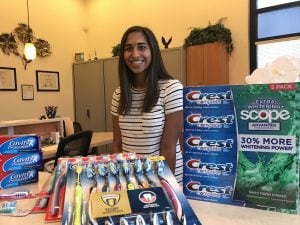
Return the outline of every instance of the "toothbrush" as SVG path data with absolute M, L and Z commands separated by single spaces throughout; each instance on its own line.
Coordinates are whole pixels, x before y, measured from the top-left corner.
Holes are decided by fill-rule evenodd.
M 160 223 L 159 218 L 157 213 L 153 213 L 152 215 L 151 222 L 152 225 L 160 225 Z
M 110 161 L 109 164 L 110 170 L 115 177 L 116 181 L 114 188 L 114 191 L 120 191 L 122 187 L 121 184 L 119 174 L 119 170 L 116 164 L 112 161 Z
M 98 173 L 105 179 L 104 183 L 105 182 L 102 188 L 102 192 L 109 192 L 110 190 L 109 183 L 108 174 L 109 176 L 108 171 L 108 170 L 106 165 L 102 163 L 101 163 L 99 164 L 98 165 Z
M 164 220 L 166 224 L 167 225 L 173 225 L 174 223 L 172 215 L 170 212 L 171 211 L 167 211 L 164 216 Z
M 136 225 L 146 225 L 146 223 L 144 219 L 141 215 L 137 215 L 136 220 Z
M 181 224 L 185 225 L 186 223 L 186 218 L 181 204 L 175 192 L 169 182 L 160 175 L 158 173 L 157 175 L 160 180 L 160 182 L 167 195 L 171 201 L 174 207 L 177 217 L 179 220 Z
M 140 159 L 136 159 L 134 163 L 134 172 L 136 180 L 140 188 L 147 188 L 147 186 L 140 178 L 140 174 L 143 172 L 141 160 Z
M 93 165 L 87 176 L 89 179 L 93 179 L 94 181 L 91 187 L 90 188 L 90 195 L 88 203 L 88 212 L 89 222 L 93 225 L 98 225 L 97 221 L 92 217 L 92 197 L 93 193 L 97 192 L 97 186 L 98 186 L 96 170 L 95 171 L 95 166 Z
M 108 192 L 110 191 L 109 184 L 109 174 L 108 169 L 106 164 L 101 163 L 99 164 L 98 165 L 98 172 L 103 178 L 104 176 L 105 182 L 105 183 L 103 187 L 102 188 L 102 192 Z M 114 223 L 111 217 L 106 217 L 104 224 L 105 225 L 114 225 Z
M 150 187 L 155 187 L 156 185 L 156 184 L 153 180 L 152 181 L 148 175 L 148 173 L 152 172 L 152 165 L 151 161 L 147 158 L 144 160 L 143 167 L 144 174 L 147 180 Z
M 52 215 L 57 215 L 57 214 L 59 211 L 59 196 L 60 190 L 64 184 L 65 180 L 65 178 L 66 172 L 65 174 L 64 172 L 60 174 L 55 183 L 53 193 L 52 202 L 51 206 L 50 211 Z
M 0 215 L 6 216 L 17 217 L 28 216 L 26 215 L 30 214 L 30 210 L 25 210 L 17 209 L 16 207 L 17 203 L 16 199 L 15 201 L 6 201 L 2 202 L 1 206 L 0 207 Z
M 27 198 L 33 196 L 29 193 L 30 192 L 26 190 L 22 190 L 20 191 L 16 191 L 12 193 L 8 194 L 0 194 L 0 199 L 16 199 Z
M 83 192 L 82 187 L 80 181 L 80 175 L 82 171 L 82 166 L 80 165 L 78 165 L 76 169 L 77 176 L 77 180 L 75 188 L 75 208 L 74 223 L 72 224 L 77 225 L 81 225 L 81 209 L 83 196 Z
M 123 173 L 126 180 L 126 184 L 127 182 L 126 186 L 128 190 L 132 190 L 136 188 L 135 187 L 133 183 L 131 181 L 129 175 L 130 177 L 130 169 L 131 169 L 129 164 L 127 160 L 123 160 L 122 165 Z
M 119 224 L 122 225 L 129 225 L 128 221 L 123 217 L 121 217 L 120 220 Z

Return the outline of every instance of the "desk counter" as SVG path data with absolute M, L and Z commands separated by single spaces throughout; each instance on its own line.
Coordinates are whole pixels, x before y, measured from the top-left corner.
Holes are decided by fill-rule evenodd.
M 281 213 L 270 212 L 262 210 L 219 204 L 193 200 L 189 200 L 190 203 L 200 221 L 204 225 L 216 225 L 220 224 L 225 225 L 281 225 L 285 224 L 292 225 L 299 225 L 300 215 L 293 215 Z M 0 216 L 0 224 L 21 225 L 26 224 L 35 225 L 50 224 L 44 222 L 45 214 L 43 213 L 39 213 L 37 214 L 30 214 L 25 217 L 14 217 Z M 9 193 L 13 192 L 14 190 L 27 189 L 33 193 L 37 193 L 42 187 L 46 180 L 49 176 L 50 173 L 40 172 L 39 181 L 38 183 L 32 184 L 26 186 L 14 188 L 9 189 Z M 25 208 L 31 208 L 34 204 L 35 200 L 31 199 L 25 200 L 18 200 L 18 206 Z M 0 190 L 0 193 L 8 193 L 8 190 Z M 58 225 L 62 222 L 49 223 L 52 225 Z
M 111 132 L 93 132 L 93 134 L 90 146 L 91 148 L 95 147 L 112 143 L 113 139 L 113 133 Z M 57 145 L 50 145 L 52 146 L 42 147 L 43 157 L 43 159 L 47 159 L 56 157 Z

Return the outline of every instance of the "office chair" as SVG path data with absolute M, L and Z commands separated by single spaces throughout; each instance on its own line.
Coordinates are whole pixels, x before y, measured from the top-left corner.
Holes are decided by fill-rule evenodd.
M 83 130 L 81 124 L 79 122 L 73 121 L 73 123 L 74 133 L 75 133 L 79 132 Z
M 79 122 L 75 121 L 73 121 L 73 123 L 74 133 L 75 133 L 79 132 L 83 130 L 81 124 Z M 97 154 L 98 148 L 96 147 L 92 147 L 94 148 L 91 148 L 88 154 L 90 155 L 94 155 Z
M 77 156 L 87 156 L 89 153 L 89 149 L 92 137 L 93 132 L 89 130 L 84 130 L 86 131 L 80 131 L 71 135 L 68 136 L 61 139 L 58 145 L 58 146 L 54 163 L 54 169 L 57 164 L 57 161 L 59 157 L 66 156 L 72 157 Z

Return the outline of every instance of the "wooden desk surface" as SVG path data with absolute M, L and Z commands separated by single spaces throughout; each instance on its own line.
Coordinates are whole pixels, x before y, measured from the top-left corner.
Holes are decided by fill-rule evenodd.
M 113 139 L 113 132 L 94 132 L 92 138 L 90 146 L 91 148 L 112 143 Z M 43 160 L 44 159 L 54 158 L 56 154 L 57 149 L 57 145 L 50 145 L 52 146 L 42 147 L 43 156 Z

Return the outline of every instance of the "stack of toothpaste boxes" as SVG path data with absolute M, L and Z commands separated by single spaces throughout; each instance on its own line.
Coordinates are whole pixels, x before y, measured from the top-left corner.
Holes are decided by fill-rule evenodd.
M 232 95 L 229 85 L 222 86 L 208 86 L 184 87 L 184 170 L 183 191 L 187 198 L 214 202 L 226 204 L 240 204 L 232 201 L 232 197 L 236 172 L 237 148 L 237 141 L 235 115 L 234 111 Z
M 42 154 L 41 149 L 40 140 L 39 136 L 35 135 L 0 135 L 0 189 L 5 189 L 18 186 L 36 182 L 38 181 L 38 171 L 43 164 Z

